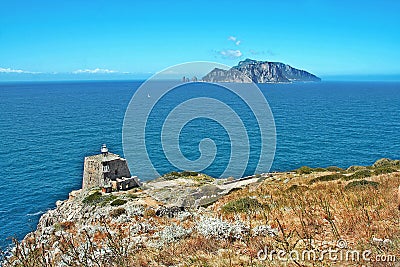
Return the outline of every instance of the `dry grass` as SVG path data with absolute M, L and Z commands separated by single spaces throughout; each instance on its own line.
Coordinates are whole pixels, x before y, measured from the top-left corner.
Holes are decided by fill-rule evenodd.
M 249 233 L 240 240 L 224 240 L 204 237 L 194 231 L 190 236 L 179 241 L 159 248 L 143 247 L 133 247 L 124 241 L 129 234 L 127 224 L 112 225 L 108 222 L 104 223 L 106 231 L 91 236 L 87 233 L 77 233 L 72 222 L 59 225 L 68 234 L 54 239 L 62 243 L 60 255 L 49 259 L 46 251 L 50 249 L 52 242 L 41 246 L 34 235 L 22 244 L 16 242 L 18 249 L 16 254 L 9 261 L 9 265 L 16 260 L 21 263 L 14 266 L 56 266 L 62 255 L 68 255 L 64 266 L 204 266 L 222 267 L 229 266 L 334 266 L 333 262 L 326 259 L 313 261 L 295 261 L 283 262 L 276 259 L 261 261 L 257 258 L 257 253 L 264 248 L 288 251 L 321 248 L 324 244 L 334 248 L 337 240 L 342 239 L 347 241 L 349 248 L 360 250 L 371 250 L 373 255 L 381 254 L 394 255 L 400 261 L 400 213 L 398 209 L 397 190 L 400 183 L 400 172 L 368 177 L 363 179 L 379 183 L 378 187 L 365 185 L 346 190 L 345 186 L 350 182 L 341 180 L 319 181 L 314 179 L 327 173 L 298 175 L 288 174 L 291 179 L 288 183 L 268 181 L 254 184 L 225 196 L 209 208 L 209 213 L 231 222 L 239 217 L 250 227 Z M 237 211 L 227 212 L 222 208 L 240 199 L 255 199 L 260 205 L 241 206 Z M 250 231 L 258 225 L 268 225 L 278 230 L 276 236 L 253 236 Z M 144 220 L 150 217 L 159 223 L 167 225 L 173 222 L 188 227 L 193 226 L 193 221 L 180 222 L 174 219 L 156 218 L 153 213 L 148 212 L 144 218 L 137 220 Z M 370 266 L 395 266 L 388 264 L 360 262 L 338 262 L 335 266 L 359 266 L 363 264 Z M 113 249 L 103 257 L 99 257 L 94 254 L 95 249 L 106 245 Z M 81 244 L 86 244 L 83 258 L 79 249 Z M 384 244 L 377 239 L 387 239 L 391 241 Z M 111 235 L 111 230 L 117 233 Z M 27 249 L 21 249 L 24 245 Z

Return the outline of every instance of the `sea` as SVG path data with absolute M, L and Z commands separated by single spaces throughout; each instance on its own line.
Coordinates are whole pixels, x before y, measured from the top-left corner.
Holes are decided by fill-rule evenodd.
M 56 201 L 66 199 L 70 191 L 80 189 L 82 181 L 83 161 L 85 156 L 99 153 L 102 144 L 106 143 L 110 151 L 124 156 L 122 136 L 124 116 L 132 97 L 143 81 L 91 81 L 75 82 L 0 82 L 0 248 L 4 249 L 11 244 L 11 237 L 21 239 L 29 232 L 35 229 L 40 216 L 49 209 L 54 209 Z M 400 159 L 400 82 L 320 82 L 318 83 L 262 84 L 258 85 L 272 112 L 276 129 L 276 149 L 271 168 L 263 171 L 289 171 L 305 165 L 315 167 L 338 166 L 344 168 L 354 165 L 371 165 L 378 159 L 383 157 Z M 202 131 L 190 131 L 183 134 L 191 140 L 197 140 Z M 207 128 L 207 133 L 211 134 L 221 128 L 220 124 L 211 124 Z M 186 153 L 192 143 L 195 156 L 199 149 L 198 145 L 191 142 L 186 144 Z M 217 167 L 209 170 L 209 175 L 220 174 L 221 170 Z M 161 172 L 173 171 L 166 166 Z M 152 160 L 157 161 L 157 153 L 152 156 Z M 216 157 L 214 161 L 224 160 Z M 223 163 L 215 165 L 223 167 Z

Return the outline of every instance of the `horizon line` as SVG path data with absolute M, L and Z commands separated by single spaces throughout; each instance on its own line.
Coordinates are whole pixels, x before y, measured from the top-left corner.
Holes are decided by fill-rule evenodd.
M 2 80 L 0 78 L 0 84 L 21 83 L 70 83 L 91 82 L 144 82 L 148 80 L 148 78 L 144 79 L 139 78 L 129 79 L 120 79 L 71 79 L 49 80 Z M 400 76 L 396 79 L 391 80 L 389 79 L 373 79 L 371 76 L 371 79 L 348 79 L 344 78 L 347 76 L 338 75 L 333 77 L 338 77 L 333 79 L 331 78 L 323 78 L 318 82 L 314 82 L 312 83 L 329 82 L 400 82 Z M 176 78 L 166 78 L 158 81 L 176 81 L 182 79 Z M 255 83 L 258 84 L 284 84 L 282 83 Z M 300 83 L 295 81 L 293 84 Z M 290 83 L 283 83 L 286 84 L 292 84 Z M 203 82 L 200 79 L 199 82 Z

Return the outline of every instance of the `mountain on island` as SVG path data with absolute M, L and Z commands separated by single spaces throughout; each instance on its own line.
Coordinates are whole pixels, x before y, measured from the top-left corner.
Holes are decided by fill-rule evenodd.
M 297 69 L 283 63 L 278 62 L 258 61 L 250 59 L 248 59 L 239 62 L 237 66 L 235 66 L 228 70 L 224 70 L 219 68 L 214 69 L 201 79 L 206 82 L 221 82 L 244 83 L 254 82 L 255 83 L 278 83 L 301 82 L 310 82 L 308 81 L 318 82 L 322 80 L 320 78 L 306 71 Z

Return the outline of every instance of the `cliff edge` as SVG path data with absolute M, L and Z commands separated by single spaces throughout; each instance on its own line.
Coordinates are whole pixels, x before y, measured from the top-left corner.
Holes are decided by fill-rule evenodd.
M 370 251 L 371 258 L 382 251 L 395 257 L 400 249 L 400 232 L 397 221 L 399 213 L 396 194 L 400 175 L 400 160 L 381 159 L 371 166 L 352 166 L 345 170 L 337 167 L 317 168 L 302 167 L 290 172 L 260 174 L 236 180 L 228 179 L 215 179 L 205 175 L 192 172 L 171 173 L 144 184 L 141 188 L 105 193 L 98 188 L 71 192 L 68 200 L 56 202 L 57 207 L 41 217 L 36 231 L 29 233 L 22 242 L 17 242 L 3 266 L 22 266 L 26 267 L 45 266 L 195 266 L 247 266 L 255 263 L 264 265 L 266 260 L 273 266 L 287 266 L 276 257 L 271 259 L 264 258 L 270 247 L 276 250 L 294 249 L 301 250 L 312 246 L 316 253 L 328 249 L 337 250 L 338 240 L 352 251 L 361 249 Z M 318 261 L 328 266 L 333 262 L 316 254 Z M 353 261 L 340 262 L 340 266 L 354 265 Z M 299 259 L 299 264 L 306 266 L 311 261 Z M 356 260 L 358 264 L 367 264 L 363 259 Z

